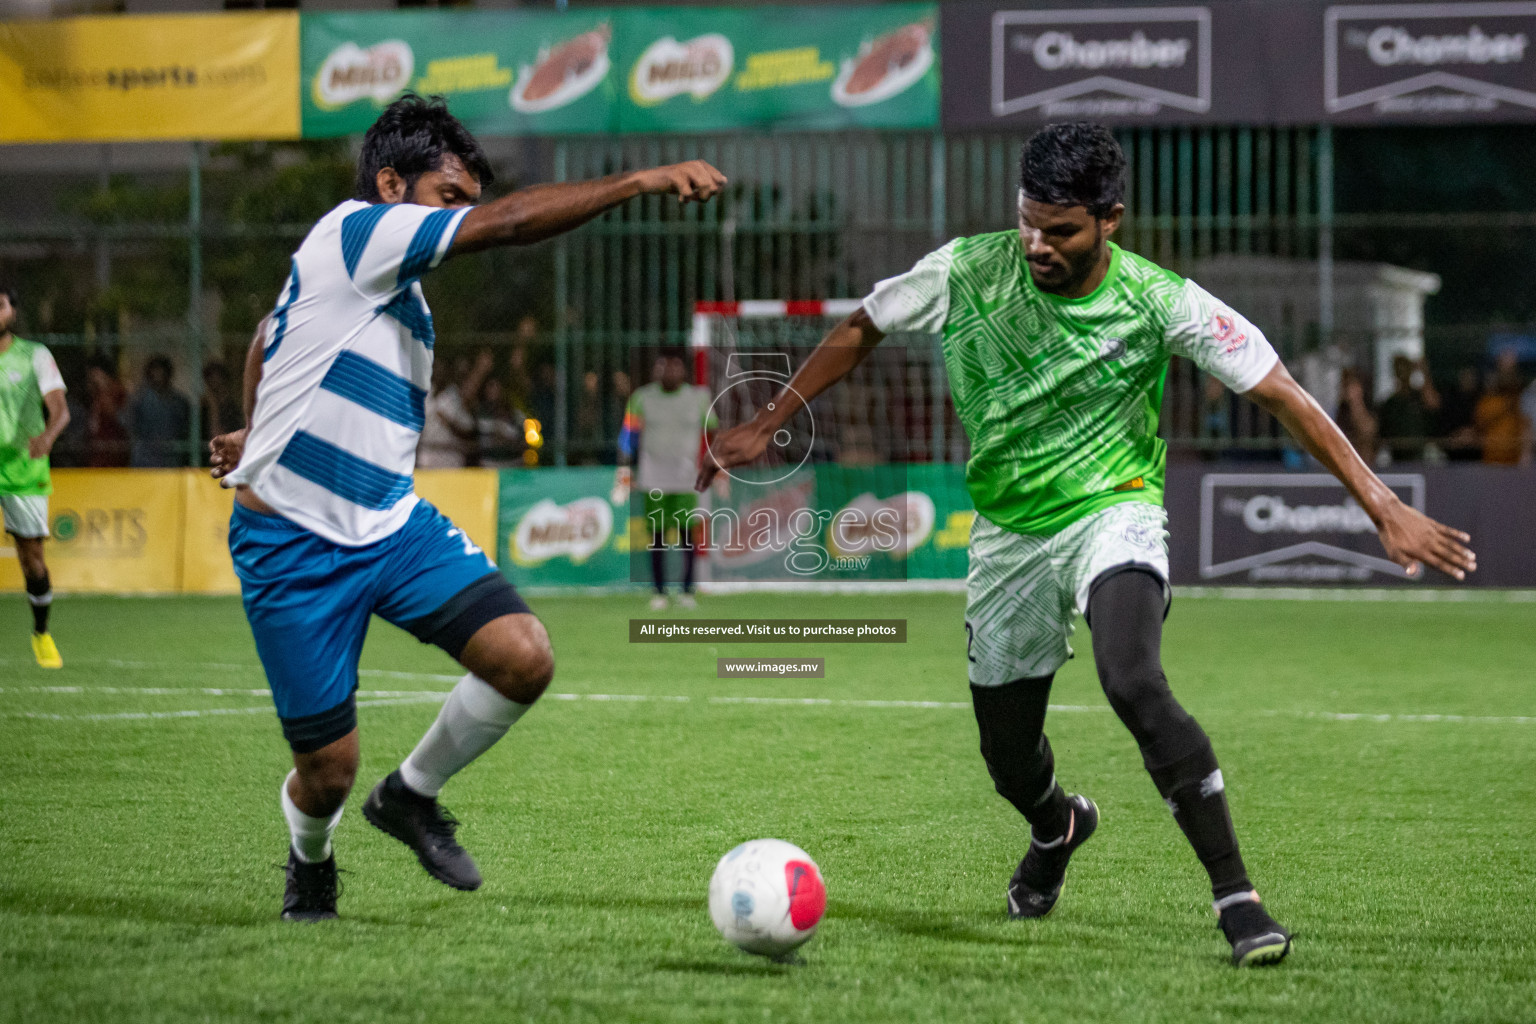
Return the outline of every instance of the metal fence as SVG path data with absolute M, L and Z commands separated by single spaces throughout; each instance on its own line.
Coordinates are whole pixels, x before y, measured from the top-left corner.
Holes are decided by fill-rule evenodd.
M 438 323 L 440 358 L 452 360 L 481 345 L 493 346 L 511 398 L 543 422 L 545 464 L 609 459 L 626 396 L 646 372 L 634 355 L 659 344 L 685 344 L 694 303 L 701 300 L 804 299 L 857 296 L 953 236 L 1012 227 L 1015 221 L 1018 137 L 887 133 L 570 139 L 516 142 L 497 151 L 509 181 L 571 180 L 698 156 L 725 170 L 731 185 L 716 203 L 685 206 L 658 196 L 637 200 L 552 243 L 455 262 L 426 281 Z M 236 373 L 253 322 L 273 301 L 290 251 L 317 215 L 346 193 L 351 153 L 342 143 L 194 149 L 186 174 L 87 174 L 70 189 L 60 186 L 0 227 L 0 268 L 22 281 L 28 331 L 56 348 L 71 384 L 85 384 L 89 362 L 134 377 L 151 351 L 174 354 L 192 406 L 186 451 L 196 459 L 204 431 L 203 366 L 216 359 Z M 1288 257 L 1318 262 L 1317 312 L 1285 325 L 1260 324 L 1290 358 L 1333 335 L 1334 145 L 1330 128 L 1129 129 L 1118 133 L 1129 160 L 1127 214 L 1119 241 L 1177 271 L 1225 254 Z M 1211 437 L 1201 417 L 1202 383 L 1192 367 L 1176 365 L 1167 390 L 1164 431 L 1174 449 L 1279 448 L 1279 431 L 1256 411 L 1228 417 L 1225 437 Z M 137 314 L 112 316 L 112 302 L 134 288 Z M 954 444 L 935 447 L 925 441 L 910 448 L 948 459 L 964 453 Z M 0 185 L 25 186 L 25 175 L 8 173 L 0 153 Z M 83 326 L 59 314 L 69 304 L 86 308 Z M 39 321 L 62 325 L 36 332 Z M 1353 231 L 1371 227 L 1356 216 Z

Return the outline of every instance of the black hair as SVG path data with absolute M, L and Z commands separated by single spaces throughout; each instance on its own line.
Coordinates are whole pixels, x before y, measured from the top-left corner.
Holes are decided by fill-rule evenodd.
M 162 369 L 168 382 L 174 378 L 174 365 L 169 357 L 163 354 L 155 354 L 146 361 L 144 368 L 144 372 L 146 379 L 156 367 Z
M 11 306 L 15 309 L 19 304 L 19 298 L 18 293 L 14 285 L 9 282 L 4 281 L 0 281 L 0 293 L 7 297 Z
M 1113 134 L 1103 126 L 1087 122 L 1047 124 L 1024 143 L 1020 164 L 1020 188 L 1025 198 L 1053 205 L 1086 207 L 1092 216 L 1103 220 L 1124 199 L 1126 158 Z
M 657 351 L 657 358 L 666 360 L 677 359 L 687 363 L 686 355 L 686 351 L 683 347 L 677 346 L 664 346 Z
M 422 175 L 438 169 L 447 153 L 457 155 L 483 188 L 494 182 L 494 174 L 488 159 L 477 140 L 449 110 L 442 96 L 426 98 L 408 92 L 389 105 L 367 131 L 358 160 L 355 197 L 374 204 L 382 201 L 377 184 L 377 174 L 384 168 L 391 167 L 404 178 L 409 191 Z

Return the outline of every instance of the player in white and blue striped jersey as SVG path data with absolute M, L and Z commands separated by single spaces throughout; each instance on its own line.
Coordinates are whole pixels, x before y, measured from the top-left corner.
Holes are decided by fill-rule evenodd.
M 480 146 L 440 100 L 406 96 L 388 107 L 366 135 L 359 159 L 356 197 L 319 220 L 295 253 L 276 307 L 257 333 L 246 361 L 247 430 L 213 441 L 214 474 L 238 488 L 229 537 L 244 603 L 295 767 L 281 787 L 281 804 L 292 834 L 283 917 L 309 921 L 335 916 L 337 889 L 331 837 L 354 781 L 359 752 L 355 696 L 359 655 L 372 614 L 444 649 L 467 669 L 424 738 L 401 765 L 374 788 L 362 810 L 368 821 L 410 846 L 431 876 L 457 889 L 475 890 L 482 878 L 436 798 L 445 782 L 500 739 L 548 687 L 554 661 L 545 629 L 487 556 L 441 513 L 413 493 L 412 472 L 433 360 L 433 323 L 418 280 L 447 258 L 489 247 L 532 243 L 566 231 L 639 194 L 675 194 L 682 201 L 710 199 L 725 178 L 702 160 L 586 182 L 537 186 L 476 206 L 493 173 Z

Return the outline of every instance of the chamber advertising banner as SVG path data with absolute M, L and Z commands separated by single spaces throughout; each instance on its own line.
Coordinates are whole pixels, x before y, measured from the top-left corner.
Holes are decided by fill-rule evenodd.
M 624 19 L 618 45 L 624 77 L 620 126 L 623 132 L 723 131 L 750 128 L 821 130 L 854 127 L 887 128 L 930 128 L 938 126 L 938 6 L 931 4 L 886 4 L 860 7 L 656 8 L 636 10 Z
M 1034 5 L 1013 0 L 944 4 L 944 125 L 951 129 L 985 129 L 1084 117 L 1113 124 L 1462 123 L 1469 121 L 1536 121 L 1536 2 L 1444 3 L 1337 5 L 1320 2 L 1230 2 L 1199 5 Z
M 548 11 L 415 11 L 306 15 L 303 36 L 303 122 L 306 138 L 365 132 L 383 107 L 406 91 L 445 96 L 455 114 L 475 131 L 491 134 L 569 134 L 614 132 L 617 128 L 615 82 L 610 52 L 616 15 L 604 8 L 586 8 L 565 14 Z
M 1536 585 L 1536 546 L 1529 543 L 1529 532 L 1512 525 L 1531 521 L 1530 509 L 1536 505 L 1536 475 L 1515 467 L 1473 465 L 1417 466 L 1382 473 L 1382 479 L 1403 501 L 1439 520 L 1471 534 L 1479 568 L 1463 585 L 1433 570 L 1412 578 L 1386 558 L 1373 523 L 1356 501 L 1329 474 L 1280 472 L 1269 466 L 1212 469 L 1186 464 L 1169 466 L 1165 496 L 1169 517 L 1171 569 L 1175 585 L 1232 586 L 1345 586 L 1528 587 Z
M 295 138 L 299 135 L 298 80 L 299 16 L 295 13 L 236 13 L 129 17 L 113 16 L 0 23 L 0 142 Z

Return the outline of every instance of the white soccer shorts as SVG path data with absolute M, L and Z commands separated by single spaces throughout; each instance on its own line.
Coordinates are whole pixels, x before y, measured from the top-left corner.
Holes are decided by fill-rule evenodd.
M 48 518 L 48 497 L 44 495 L 18 495 L 0 494 L 0 512 L 3 516 L 5 532 L 19 537 L 32 539 L 45 538 L 49 535 Z
M 1166 513 L 1160 505 L 1137 501 L 1118 504 L 1078 521 L 1051 537 L 1024 536 L 1004 530 L 978 514 L 970 535 L 966 618 L 970 683 L 979 686 L 997 686 L 1018 680 L 1052 675 L 1073 655 L 1069 642 L 1077 613 L 1086 613 L 1091 583 L 1109 569 L 1130 565 L 1148 568 L 1162 579 L 1166 599 L 1170 599 Z

